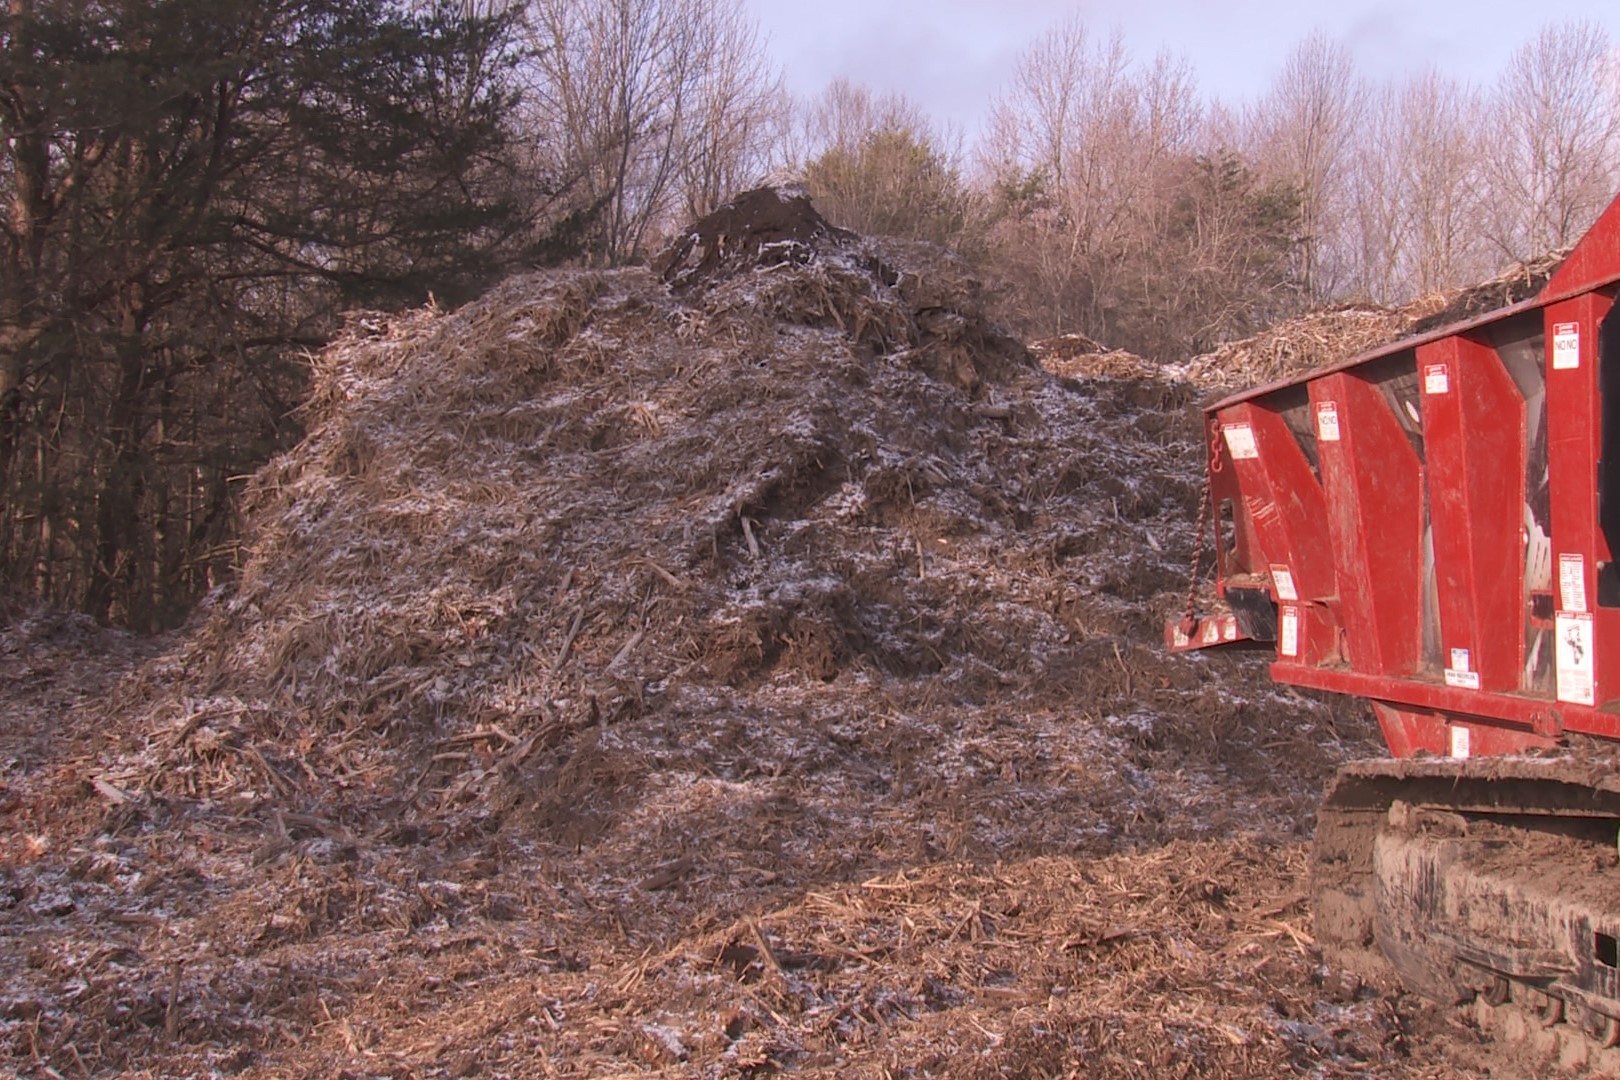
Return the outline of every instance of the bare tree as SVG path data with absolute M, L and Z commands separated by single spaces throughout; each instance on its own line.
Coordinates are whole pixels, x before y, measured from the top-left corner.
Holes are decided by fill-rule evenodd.
M 562 172 L 576 167 L 585 177 L 589 200 L 603 208 L 593 250 L 598 261 L 611 264 L 633 258 L 644 249 L 651 229 L 669 212 L 684 186 L 690 205 L 711 202 L 762 146 L 763 111 L 769 109 L 776 78 L 753 56 L 754 29 L 742 14 L 739 0 L 531 0 L 529 14 L 537 52 L 534 124 L 538 132 L 560 132 L 567 163 L 553 163 Z
M 689 220 L 701 217 L 769 172 L 786 140 L 793 107 L 778 72 L 768 66 L 756 27 L 742 17 L 740 7 L 718 7 L 709 23 L 709 61 L 698 73 L 683 145 L 681 182 L 683 211 Z
M 1613 196 L 1620 148 L 1620 110 L 1617 106 L 1613 51 L 1607 33 L 1594 22 L 1582 21 L 1548 26 L 1515 54 L 1496 87 L 1488 185 L 1490 201 L 1497 211 L 1490 238 L 1504 256 L 1523 260 L 1572 243 Z
M 1110 313 L 1125 277 L 1142 273 L 1142 257 L 1167 226 L 1182 166 L 1193 152 L 1201 110 L 1187 64 L 1164 54 L 1145 67 L 1133 64 L 1118 34 L 1096 40 L 1081 20 L 1071 19 L 1038 40 L 1018 61 L 1010 87 L 995 106 L 988 135 L 980 150 L 980 163 L 1005 207 L 997 246 L 1027 296 L 1031 311 L 1044 313 L 1032 326 L 1046 332 L 1075 330 L 1104 336 L 1114 320 Z
M 925 110 L 911 98 L 899 93 L 878 94 L 865 85 L 840 77 L 829 84 L 818 96 L 798 106 L 789 154 L 799 166 L 828 151 L 854 152 L 875 131 L 907 131 L 937 142 L 938 134 Z
M 1354 257 L 1347 251 L 1341 223 L 1347 219 L 1347 164 L 1361 118 L 1366 93 L 1345 47 L 1318 32 L 1304 39 L 1289 56 L 1268 94 L 1250 115 L 1251 150 L 1267 173 L 1296 184 L 1301 194 L 1302 235 L 1300 277 L 1308 295 L 1319 302 L 1331 297 L 1348 277 Z
M 1401 98 L 1395 89 L 1385 86 L 1368 94 L 1364 121 L 1347 172 L 1348 236 L 1346 247 L 1351 264 L 1345 286 L 1358 297 L 1389 303 L 1404 287 L 1403 257 L 1409 244 L 1407 204 L 1403 187 L 1403 134 Z
M 1406 292 L 1421 293 L 1456 286 L 1480 277 L 1492 270 L 1483 244 L 1484 228 L 1481 183 L 1486 160 L 1474 131 L 1485 111 L 1476 93 L 1431 71 L 1408 82 L 1399 93 L 1398 107 L 1402 138 L 1397 157 L 1402 167 L 1402 187 L 1408 225 L 1404 263 Z
M 914 102 L 902 95 L 880 95 L 863 86 L 840 78 L 800 110 L 796 144 L 806 156 L 797 166 L 805 185 L 821 212 L 836 224 L 864 233 L 923 239 L 958 248 L 975 247 L 976 204 L 960 174 L 959 155 Z
M 1386 303 L 1479 279 L 1492 269 L 1484 240 L 1487 229 L 1482 198 L 1483 147 L 1476 135 L 1486 113 L 1477 92 L 1431 69 L 1404 82 L 1369 94 L 1363 125 L 1343 173 L 1351 212 L 1348 254 L 1354 261 L 1343 283 L 1358 295 Z

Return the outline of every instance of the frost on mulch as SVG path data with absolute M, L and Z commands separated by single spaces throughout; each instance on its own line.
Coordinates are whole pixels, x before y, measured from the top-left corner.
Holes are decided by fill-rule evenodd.
M 180 1075 L 253 1069 L 260 1075 L 762 1075 L 787 1069 L 822 1075 L 1271 1075 L 1299 1066 L 1327 1074 L 1415 1075 L 1376 1000 L 1320 1004 L 1299 864 L 1321 782 L 1341 759 L 1377 752 L 1361 711 L 1270 687 L 1261 655 L 1165 656 L 1158 627 L 1183 604 L 1202 464 L 1194 387 L 1143 376 L 1055 378 L 986 318 L 977 282 L 947 253 L 827 229 L 809 206 L 769 195 L 696 225 L 655 271 L 552 272 L 512 279 L 463 309 L 359 318 L 316 361 L 306 440 L 254 478 L 245 566 L 178 648 L 74 713 L 75 730 L 98 735 L 8 774 L 0 904 L 0 1051 L 23 1073 Z

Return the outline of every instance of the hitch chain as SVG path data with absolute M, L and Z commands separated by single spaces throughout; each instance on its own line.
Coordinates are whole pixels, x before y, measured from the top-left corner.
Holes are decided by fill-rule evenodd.
M 1196 628 L 1197 623 L 1195 614 L 1203 545 L 1212 498 L 1211 483 L 1206 475 L 1201 497 L 1196 538 L 1194 542 L 1187 601 L 1180 628 L 1190 636 Z

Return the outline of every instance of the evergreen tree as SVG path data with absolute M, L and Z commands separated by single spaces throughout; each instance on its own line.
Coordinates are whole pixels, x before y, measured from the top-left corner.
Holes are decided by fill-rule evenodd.
M 0 572 L 14 586 L 142 628 L 174 622 L 229 563 L 233 481 L 296 435 L 289 416 L 303 386 L 292 350 L 320 345 L 346 306 L 402 306 L 433 295 L 454 301 L 471 294 L 506 266 L 566 250 L 567 232 L 539 226 L 548 184 L 517 170 L 506 121 L 515 102 L 512 73 L 519 60 L 512 17 L 472 18 L 448 3 L 417 11 L 389 0 L 13 0 L 0 27 L 0 257 Z

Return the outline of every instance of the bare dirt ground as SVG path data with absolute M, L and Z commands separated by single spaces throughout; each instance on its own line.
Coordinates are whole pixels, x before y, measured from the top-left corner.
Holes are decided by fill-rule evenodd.
M 1362 708 L 1272 687 L 1258 653 L 1168 656 L 1157 648 L 1162 621 L 1184 605 L 1202 465 L 1198 380 L 1048 349 L 1049 370 L 986 319 L 977 284 L 950 255 L 828 230 L 806 204 L 764 195 L 700 224 L 658 269 L 521 277 L 462 310 L 360 320 L 318 360 L 308 439 L 254 480 L 248 555 L 237 587 L 210 600 L 187 633 L 152 643 L 11 603 L 0 626 L 0 1059 L 20 1076 L 729 1076 L 1176 1077 L 1533 1075 L 1448 1012 L 1347 985 L 1322 965 L 1312 938 L 1304 868 L 1315 802 L 1337 763 L 1381 751 Z

